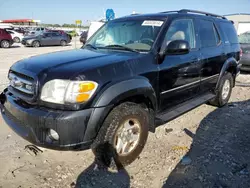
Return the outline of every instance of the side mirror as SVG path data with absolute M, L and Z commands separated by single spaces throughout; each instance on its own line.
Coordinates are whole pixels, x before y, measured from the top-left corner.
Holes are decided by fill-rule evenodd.
M 185 54 L 189 53 L 190 49 L 190 46 L 188 41 L 184 40 L 173 40 L 175 41 L 171 41 L 167 46 L 165 51 L 165 55 L 169 54 L 170 55 L 178 55 Z

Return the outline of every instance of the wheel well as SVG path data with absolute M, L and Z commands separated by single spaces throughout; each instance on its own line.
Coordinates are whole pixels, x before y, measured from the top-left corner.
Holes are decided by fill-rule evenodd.
M 131 102 L 141 105 L 144 109 L 148 111 L 150 120 L 148 121 L 150 121 L 149 130 L 150 131 L 154 133 L 155 131 L 155 110 L 156 110 L 152 103 L 150 99 L 144 95 L 134 95 L 136 96 L 129 97 L 125 99 L 120 101 L 118 105 L 125 102 Z
M 138 104 L 140 104 L 142 107 L 155 110 L 153 105 L 149 98 L 143 95 L 134 95 L 136 96 L 129 97 L 125 99 L 120 101 L 119 104 L 126 102 L 132 102 Z
M 227 72 L 230 72 L 233 76 L 234 78 L 236 74 L 236 67 L 234 66 L 230 66 L 229 68 L 228 66 Z
M 235 85 L 236 71 L 236 67 L 234 66 L 229 66 L 231 67 L 227 67 L 229 68 L 225 71 L 231 73 L 233 77 L 233 88 Z

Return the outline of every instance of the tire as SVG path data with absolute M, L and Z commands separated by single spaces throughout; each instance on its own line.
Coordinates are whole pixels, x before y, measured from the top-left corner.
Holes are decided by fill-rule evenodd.
M 148 135 L 149 129 L 149 113 L 143 108 L 139 105 L 134 103 L 123 103 L 113 109 L 109 114 L 105 120 L 92 146 L 92 150 L 96 157 L 96 161 L 108 167 L 120 169 L 130 164 L 135 160 L 136 160 L 142 151 L 146 143 Z M 138 127 L 133 130 L 131 134 L 136 134 L 140 136 L 134 136 L 139 139 L 133 143 L 135 144 L 130 144 L 131 147 L 128 147 L 132 150 L 126 152 L 115 148 L 118 147 L 118 144 L 119 141 L 118 136 L 125 122 L 129 122 L 128 126 Z M 128 136 L 126 139 L 130 137 Z
M 20 43 L 20 38 L 18 37 L 14 37 L 13 39 L 15 43 Z
M 61 46 L 66 46 L 67 42 L 65 40 L 61 40 L 60 43 Z
M 40 47 L 40 42 L 38 41 L 33 41 L 32 46 L 36 48 L 39 47 Z
M 1 43 L 1 47 L 4 48 L 9 48 L 10 46 L 10 42 L 7 40 L 2 40 Z
M 209 104 L 215 105 L 213 106 L 221 107 L 227 104 L 230 98 L 233 86 L 233 78 L 231 73 L 227 72 L 228 73 L 225 73 L 221 80 L 219 84 L 219 88 L 215 98 L 209 102 L 211 103 Z

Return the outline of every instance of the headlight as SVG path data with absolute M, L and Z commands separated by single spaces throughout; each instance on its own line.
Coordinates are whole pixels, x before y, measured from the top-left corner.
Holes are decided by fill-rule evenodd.
M 75 81 L 63 80 L 55 79 L 57 80 L 52 80 L 48 82 L 43 86 L 41 96 L 41 100 L 48 102 L 61 104 L 68 103 L 80 103 L 88 101 L 92 96 L 96 90 L 98 86 L 99 85 L 95 82 L 91 81 Z

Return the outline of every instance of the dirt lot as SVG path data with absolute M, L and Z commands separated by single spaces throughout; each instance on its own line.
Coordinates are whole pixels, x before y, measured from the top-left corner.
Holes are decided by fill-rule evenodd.
M 140 157 L 131 165 L 125 169 L 118 172 L 107 169 L 98 169 L 94 163 L 94 157 L 91 151 L 73 152 L 64 152 L 48 150 L 46 149 L 36 155 L 28 149 L 24 149 L 29 143 L 18 137 L 15 133 L 10 130 L 0 117 L 0 187 L 6 188 L 53 187 L 84 187 L 82 188 L 94 187 L 98 188 L 105 187 L 131 187 L 138 188 L 145 187 L 149 188 L 168 187 L 186 187 L 195 188 L 206 187 L 216 188 L 235 187 L 245 188 L 250 187 L 250 102 L 250 87 L 244 83 L 250 82 L 250 76 L 246 74 L 238 76 L 238 86 L 234 88 L 230 102 L 227 106 L 219 109 L 208 105 L 203 105 L 168 123 L 158 128 L 155 134 L 150 133 L 146 147 Z M 31 48 L 17 47 L 9 49 L 0 49 L 0 90 L 2 90 L 7 82 L 6 76 L 9 68 L 16 61 L 30 56 L 54 51 L 71 49 L 75 47 L 74 45 L 66 47 L 46 47 L 35 49 Z

